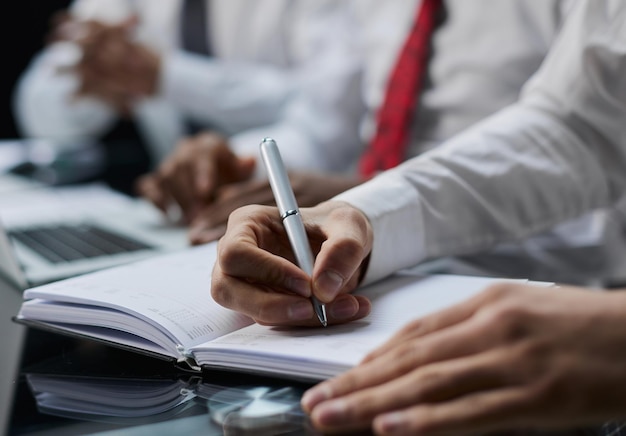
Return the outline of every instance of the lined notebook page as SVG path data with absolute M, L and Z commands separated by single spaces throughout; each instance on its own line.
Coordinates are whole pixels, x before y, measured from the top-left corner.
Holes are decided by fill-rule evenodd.
M 173 344 L 180 344 L 188 348 L 250 324 L 251 320 L 247 317 L 224 308 L 213 301 L 210 294 L 210 282 L 212 269 L 216 258 L 216 243 L 171 254 L 42 286 L 25 291 L 25 299 L 35 298 L 82 305 L 92 305 L 112 309 L 130 314 L 140 322 L 128 317 L 129 328 L 142 330 L 142 324 L 149 323 L 172 338 Z M 56 311 L 59 315 L 57 322 L 73 322 L 61 305 Z M 19 315 L 29 319 L 29 303 L 25 303 Z M 94 318 L 90 323 L 97 326 L 98 320 Z M 101 311 L 102 315 L 106 317 L 106 311 Z M 48 318 L 49 323 L 56 321 Z
M 369 352 L 381 344 L 408 322 L 466 299 L 502 279 L 448 275 L 420 277 L 408 275 L 397 275 L 364 288 L 360 293 L 372 298 L 373 309 L 370 315 L 362 320 L 343 325 L 324 328 L 296 329 L 276 328 L 252 325 L 195 348 L 194 354 L 198 363 L 208 362 L 212 365 L 216 364 L 269 372 L 289 373 L 293 375 L 309 375 L 313 378 L 322 378 L 330 376 L 355 365 Z

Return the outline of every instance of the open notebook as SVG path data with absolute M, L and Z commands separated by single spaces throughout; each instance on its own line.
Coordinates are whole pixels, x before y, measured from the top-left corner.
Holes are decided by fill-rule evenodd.
M 344 325 L 321 328 L 297 329 L 275 328 L 254 324 L 250 318 L 221 307 L 210 296 L 210 275 L 216 256 L 216 244 L 210 244 L 30 289 L 24 293 L 25 300 L 17 317 L 18 321 L 68 334 L 88 337 L 186 364 L 197 371 L 203 367 L 240 370 L 307 380 L 319 380 L 333 376 L 355 365 L 370 351 L 382 343 L 407 322 L 470 297 L 499 279 L 479 277 L 447 275 L 421 276 L 398 274 L 358 291 L 373 300 L 373 310 L 367 318 Z

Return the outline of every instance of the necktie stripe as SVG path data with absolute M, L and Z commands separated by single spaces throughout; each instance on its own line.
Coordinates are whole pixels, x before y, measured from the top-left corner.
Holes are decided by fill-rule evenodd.
M 403 161 L 414 111 L 426 72 L 430 49 L 430 40 L 435 27 L 438 12 L 441 5 L 441 0 L 423 0 L 417 12 L 417 16 L 388 81 L 385 97 L 377 116 L 377 125 L 376 132 L 368 148 L 359 162 L 359 169 L 362 176 L 369 178 L 379 171 L 385 170 L 396 166 Z

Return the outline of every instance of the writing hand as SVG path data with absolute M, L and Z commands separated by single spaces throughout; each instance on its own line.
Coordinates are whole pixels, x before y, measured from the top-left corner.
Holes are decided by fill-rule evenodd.
M 362 318 L 370 312 L 371 303 L 363 297 L 351 295 L 350 292 L 356 288 L 364 260 L 371 250 L 372 238 L 371 226 L 363 214 L 356 209 L 341 202 L 327 202 L 313 208 L 300 209 L 311 245 L 316 257 L 312 279 L 295 264 L 292 250 L 276 208 L 269 206 L 248 206 L 235 210 L 229 218 L 226 234 L 220 239 L 218 247 L 218 258 L 212 274 L 212 296 L 219 304 L 248 315 L 260 324 L 315 326 L 320 325 L 309 299 L 312 292 L 325 304 L 330 323 L 340 323 Z
M 626 417 L 626 372 L 623 368 L 626 361 L 626 293 L 608 294 L 575 289 L 550 289 L 505 283 L 493 287 L 464 303 L 414 322 L 403 329 L 391 340 L 369 356 L 357 367 L 336 378 L 318 385 L 305 394 L 302 403 L 317 428 L 333 431 L 372 427 L 376 434 L 472 434 L 520 428 L 564 428 L 598 424 L 610 419 Z

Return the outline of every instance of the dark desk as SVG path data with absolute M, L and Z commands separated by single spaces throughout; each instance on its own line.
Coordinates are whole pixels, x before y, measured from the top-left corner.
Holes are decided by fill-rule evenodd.
M 94 433 L 131 435 L 135 434 L 236 435 L 314 435 L 306 417 L 299 408 L 299 399 L 307 385 L 274 379 L 227 372 L 209 372 L 201 375 L 175 369 L 167 362 L 87 341 L 83 341 L 26 328 L 9 320 L 18 312 L 21 301 L 20 293 L 4 281 L 0 281 L 2 337 L 2 378 L 0 410 L 5 435 L 64 435 Z

